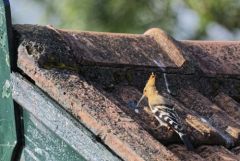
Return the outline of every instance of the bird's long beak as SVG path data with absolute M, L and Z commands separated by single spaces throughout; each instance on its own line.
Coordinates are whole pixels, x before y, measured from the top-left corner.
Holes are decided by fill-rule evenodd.
M 145 97 L 145 95 L 143 94 L 139 101 L 137 103 L 137 108 L 141 102 Z

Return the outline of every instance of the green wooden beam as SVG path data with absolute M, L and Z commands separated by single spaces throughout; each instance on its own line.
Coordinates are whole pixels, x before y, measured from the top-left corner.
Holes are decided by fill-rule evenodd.
M 11 88 L 10 73 L 11 69 L 10 65 L 9 40 L 9 32 L 11 27 L 9 22 L 10 22 L 10 11 L 9 1 L 5 0 L 4 1 L 0 0 L 0 161 L 10 161 L 13 155 L 13 152 L 17 142 L 17 138 L 15 124 L 14 108 L 13 103 L 11 92 Z

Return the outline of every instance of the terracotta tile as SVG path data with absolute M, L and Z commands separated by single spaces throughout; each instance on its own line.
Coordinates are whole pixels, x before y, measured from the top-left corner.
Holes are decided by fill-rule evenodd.
M 125 160 L 203 160 L 240 160 L 238 147 L 233 148 L 232 152 L 221 146 L 202 146 L 192 152 L 187 151 L 183 145 L 176 145 L 180 140 L 174 132 L 165 128 L 154 130 L 156 126 L 156 121 L 149 111 L 145 108 L 136 113 L 128 104 L 139 99 L 141 92 L 137 89 L 144 85 L 147 71 L 157 70 L 161 72 L 174 73 L 174 77 L 182 77 L 186 78 L 185 86 L 181 86 L 181 78 L 175 86 L 176 91 L 181 88 L 185 88 L 176 93 L 176 99 L 160 90 L 162 95 L 171 101 L 179 114 L 193 143 L 197 146 L 205 144 L 230 146 L 239 145 L 240 129 L 239 104 L 223 92 L 214 98 L 214 103 L 190 86 L 197 87 L 197 78 L 208 79 L 208 75 L 215 80 L 215 76 L 228 76 L 237 79 L 240 75 L 240 42 L 225 41 L 221 42 L 197 41 L 177 41 L 159 29 L 151 29 L 141 35 L 70 31 L 56 29 L 50 26 L 24 25 L 15 25 L 14 34 L 18 51 L 18 67 L 41 88 L 77 118 L 118 155 Z M 99 81 L 109 82 L 113 80 L 104 80 L 104 73 L 102 73 L 103 78 L 95 81 L 83 74 L 82 69 L 91 67 L 108 67 L 104 72 L 113 74 L 111 69 L 124 67 L 134 69 L 135 74 L 134 83 L 120 83 L 111 91 L 106 90 Z M 162 79 L 164 83 L 160 89 L 165 89 L 166 80 Z M 214 88 L 212 84 L 208 82 L 209 89 Z M 175 78 L 170 82 L 176 82 Z M 169 151 L 164 145 L 168 145 Z M 147 107 L 146 101 L 143 106 Z
M 240 73 L 240 42 L 238 41 L 181 41 L 181 47 L 185 56 L 185 57 L 189 57 L 189 60 L 198 66 L 205 74 L 213 76 L 216 75 L 239 75 Z
M 202 146 L 198 148 L 197 151 L 200 156 L 206 160 L 210 161 L 214 160 L 215 161 L 238 161 L 239 159 L 239 157 L 234 154 L 227 149 L 222 146 Z
M 174 144 L 167 147 L 175 154 L 176 154 L 179 158 L 180 159 L 184 161 L 205 161 L 205 159 L 204 159 L 199 155 L 193 151 L 188 151 L 185 146 L 176 144 Z
M 202 119 L 210 124 L 214 127 L 217 128 L 219 133 L 225 141 L 225 145 L 228 146 L 232 146 L 237 143 L 239 142 L 240 125 L 234 120 L 225 112 L 215 104 L 212 102 L 207 98 L 202 95 L 199 92 L 192 88 L 187 88 L 189 89 L 182 89 L 179 93 L 178 100 L 179 100 L 188 108 L 192 110 L 197 112 L 202 118 Z
M 164 51 L 165 48 L 159 46 L 157 42 L 153 39 L 147 36 L 141 35 L 114 34 L 106 33 L 82 32 L 66 32 L 60 31 L 61 35 L 73 50 L 74 54 L 81 64 L 90 64 L 111 65 L 118 66 L 116 65 L 149 66 L 153 66 L 157 67 L 158 65 L 164 68 L 168 67 L 172 68 L 176 68 L 178 64 L 176 65 L 174 61 L 170 59 L 166 51 Z
M 154 39 L 163 50 L 164 52 L 168 53 L 170 59 L 179 67 L 181 67 L 186 61 L 184 57 L 183 58 L 182 50 L 176 45 L 177 43 L 177 41 L 172 38 L 172 37 L 168 35 L 162 30 L 158 28 L 152 28 L 145 32 L 144 35 L 148 35 Z
M 238 103 L 233 99 L 227 95 L 223 93 L 221 93 L 217 95 L 214 99 L 215 103 L 229 115 L 233 118 L 238 122 L 240 123 L 240 104 Z
M 231 148 L 231 152 L 235 154 L 236 156 L 240 158 L 240 146 L 238 146 L 236 147 L 232 149 Z

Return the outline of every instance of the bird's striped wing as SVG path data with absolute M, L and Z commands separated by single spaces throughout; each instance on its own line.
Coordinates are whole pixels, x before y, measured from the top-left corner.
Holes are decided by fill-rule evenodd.
M 172 107 L 174 106 L 164 105 L 156 105 L 152 106 L 152 111 L 156 118 L 160 123 L 162 122 L 166 124 L 171 128 L 175 130 L 176 132 L 180 132 L 184 130 L 183 129 L 181 121 L 174 108 Z
M 192 144 L 189 139 L 188 135 L 183 131 L 183 127 L 180 119 L 173 106 L 165 105 L 154 105 L 156 106 L 152 106 L 152 111 L 156 118 L 160 123 L 162 122 L 166 124 L 174 130 L 180 137 L 183 142 L 186 146 L 188 150 L 192 150 L 194 149 Z

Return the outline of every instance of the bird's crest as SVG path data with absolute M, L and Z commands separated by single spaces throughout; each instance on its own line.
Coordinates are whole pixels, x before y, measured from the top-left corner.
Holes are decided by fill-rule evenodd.
M 146 87 L 155 87 L 156 75 L 153 73 L 152 73 L 149 78 L 146 84 Z

